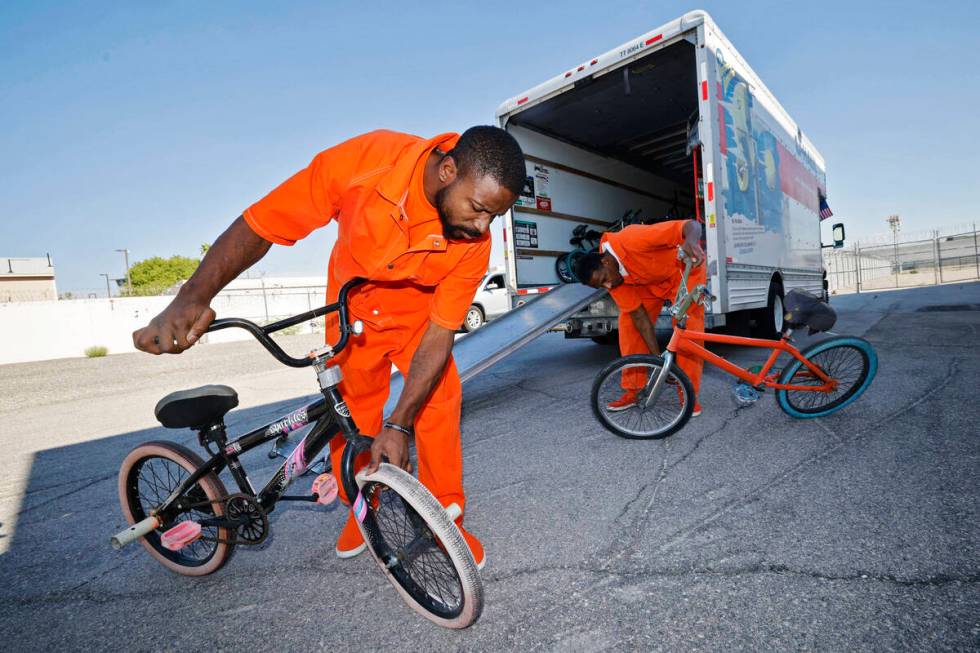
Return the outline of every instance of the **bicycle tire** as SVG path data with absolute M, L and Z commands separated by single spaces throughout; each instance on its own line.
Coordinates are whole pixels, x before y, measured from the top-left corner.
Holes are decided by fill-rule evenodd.
M 645 365 L 662 369 L 665 362 L 661 356 L 649 354 L 623 356 L 606 365 L 597 375 L 593 383 L 590 398 L 593 413 L 597 419 L 606 429 L 622 438 L 646 440 L 666 438 L 684 427 L 692 416 L 694 405 L 694 391 L 689 379 L 674 363 L 668 372 L 679 383 L 683 393 L 680 409 L 676 418 L 670 421 L 665 427 L 648 432 L 640 432 L 628 429 L 614 420 L 609 412 L 602 408 L 609 398 L 603 396 L 602 390 L 607 380 L 625 367 Z M 664 393 L 671 389 L 665 388 Z
M 557 257 L 555 265 L 556 273 L 560 282 L 565 283 L 572 283 L 576 281 L 572 264 L 571 256 L 574 252 L 568 252 Z
M 482 612 L 484 601 L 484 592 L 480 573 L 472 554 L 461 533 L 437 499 L 412 475 L 393 465 L 382 463 L 377 471 L 368 476 L 361 472 L 357 477 L 361 493 L 366 499 L 368 513 L 363 522 L 359 522 L 359 527 L 369 550 L 387 578 L 408 606 L 427 619 L 445 628 L 458 629 L 466 628 L 478 620 Z M 439 609 L 438 601 L 432 597 L 429 589 L 420 586 L 412 572 L 419 557 L 409 563 L 408 569 L 402 559 L 392 566 L 384 561 L 392 555 L 385 534 L 379 526 L 376 512 L 379 507 L 371 499 L 376 488 L 388 488 L 421 519 L 437 541 L 429 552 L 449 558 L 459 590 L 459 605 Z
M 129 525 L 135 524 L 148 516 L 152 501 L 142 501 L 149 498 L 140 491 L 140 473 L 151 460 L 165 460 L 175 464 L 189 475 L 205 463 L 196 453 L 181 445 L 167 441 L 151 441 L 134 448 L 126 457 L 120 467 L 118 489 L 123 515 Z M 227 562 L 235 548 L 233 544 L 200 540 L 179 551 L 170 551 L 162 546 L 160 538 L 162 533 L 174 524 L 169 523 L 139 539 L 151 556 L 172 572 L 187 576 L 204 576 L 215 572 Z M 228 495 L 220 479 L 215 474 L 207 474 L 191 490 L 200 488 L 208 501 L 217 501 Z M 232 536 L 227 528 L 213 527 L 210 534 L 221 540 L 227 540 Z M 204 516 L 223 515 L 224 507 L 222 503 L 213 503 L 212 513 L 198 511 Z M 161 486 L 155 496 L 168 496 L 166 485 L 171 479 L 164 480 L 158 476 Z M 178 474 L 173 479 L 171 492 L 184 477 Z M 190 557 L 191 551 L 197 553 L 198 560 Z
M 857 353 L 861 362 L 860 371 L 856 374 L 848 374 L 847 378 L 855 378 L 842 393 L 833 395 L 834 399 L 826 404 L 820 405 L 801 401 L 804 394 L 818 399 L 826 394 L 817 392 L 777 390 L 775 394 L 777 402 L 782 410 L 793 417 L 802 419 L 820 417 L 834 413 L 850 405 L 867 390 L 877 373 L 878 362 L 877 355 L 872 345 L 864 339 L 853 337 L 835 337 L 817 343 L 801 352 L 804 358 L 820 364 L 812 359 L 836 349 L 841 350 L 846 349 Z M 799 370 L 808 371 L 801 361 L 794 359 L 781 373 L 778 383 L 801 385 L 801 379 L 791 382 Z M 831 363 L 844 360 L 840 351 L 836 359 L 831 356 L 820 357 Z M 832 375 L 836 374 L 833 369 L 825 370 Z

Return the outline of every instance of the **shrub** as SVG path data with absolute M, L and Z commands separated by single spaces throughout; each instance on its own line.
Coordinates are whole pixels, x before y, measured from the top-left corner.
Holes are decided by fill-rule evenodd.
M 84 350 L 86 357 L 92 358 L 103 357 L 108 354 L 108 348 L 104 346 L 91 346 Z

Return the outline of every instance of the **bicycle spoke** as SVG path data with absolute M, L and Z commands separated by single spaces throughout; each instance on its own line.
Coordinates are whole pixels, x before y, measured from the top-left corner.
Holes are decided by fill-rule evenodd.
M 172 494 L 191 473 L 171 459 L 159 457 L 152 457 L 143 461 L 138 470 L 134 489 L 143 515 L 148 515 Z M 175 552 L 168 552 L 177 563 L 184 564 L 200 564 L 212 556 L 217 545 L 218 527 L 213 526 L 202 527 L 202 539 L 192 542 Z M 190 520 L 197 521 L 211 517 L 201 510 L 195 509 L 177 514 L 170 526 Z M 200 484 L 196 484 L 184 495 L 193 501 L 198 499 L 207 500 L 207 496 Z
M 866 365 L 864 356 L 857 348 L 848 346 L 836 346 L 818 353 L 807 359 L 837 384 L 835 389 L 829 392 L 798 390 L 787 390 L 786 397 L 791 405 L 805 412 L 818 412 L 832 407 L 847 399 L 859 385 L 865 373 Z M 802 364 L 789 381 L 789 385 L 822 387 L 823 381 Z
M 412 507 L 399 494 L 375 484 L 366 497 L 373 507 L 374 521 L 385 545 L 394 554 L 404 554 L 409 546 L 413 547 L 412 559 L 404 559 L 400 567 L 418 589 L 426 595 L 428 601 L 440 604 L 449 610 L 456 609 L 462 600 L 462 588 L 454 565 Z M 424 548 L 418 550 L 420 543 Z M 413 591 L 407 585 L 406 590 Z
M 603 381 L 598 393 L 599 408 L 607 418 L 625 432 L 642 437 L 647 437 L 662 432 L 677 422 L 683 415 L 688 398 L 684 389 L 673 372 L 669 372 L 666 383 L 656 401 L 644 407 L 638 404 L 624 410 L 613 411 L 608 408 L 608 404 L 618 399 L 626 392 L 624 385 L 635 385 L 638 376 L 648 381 L 661 373 L 663 368 L 651 364 L 631 363 L 622 367 L 617 373 L 611 374 Z M 635 375 L 631 384 L 624 384 L 623 374 Z

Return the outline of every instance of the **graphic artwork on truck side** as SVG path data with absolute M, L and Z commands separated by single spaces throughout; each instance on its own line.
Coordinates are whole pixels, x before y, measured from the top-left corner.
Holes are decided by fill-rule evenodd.
M 719 135 L 719 151 L 723 161 L 719 196 L 723 203 L 730 252 L 741 262 L 768 265 L 790 265 L 794 267 L 819 267 L 818 243 L 812 242 L 816 232 L 813 228 L 819 208 L 818 181 L 812 158 L 795 156 L 803 150 L 798 143 L 783 144 L 778 136 L 782 130 L 770 125 L 776 123 L 766 110 L 756 102 L 750 83 L 729 64 L 720 48 L 715 50 Z

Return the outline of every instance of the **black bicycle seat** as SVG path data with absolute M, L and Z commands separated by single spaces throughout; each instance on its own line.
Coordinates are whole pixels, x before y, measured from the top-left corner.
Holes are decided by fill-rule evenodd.
M 787 293 L 784 300 L 785 312 L 784 319 L 790 327 L 796 328 L 807 326 L 811 335 L 815 333 L 831 329 L 835 324 L 837 317 L 835 310 L 819 297 L 809 292 L 795 288 Z
M 201 387 L 170 393 L 157 403 L 154 412 L 156 417 L 163 426 L 169 428 L 203 428 L 220 422 L 227 413 L 239 404 L 237 392 L 233 388 L 222 385 L 206 385 Z

